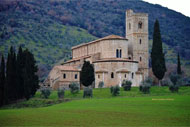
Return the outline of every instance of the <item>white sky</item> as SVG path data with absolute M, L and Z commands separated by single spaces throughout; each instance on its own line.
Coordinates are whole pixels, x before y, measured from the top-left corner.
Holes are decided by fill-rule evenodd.
M 189 17 L 190 17 L 190 0 L 142 0 L 144 1 L 155 4 L 159 4 L 170 9 L 174 10 L 183 14 Z

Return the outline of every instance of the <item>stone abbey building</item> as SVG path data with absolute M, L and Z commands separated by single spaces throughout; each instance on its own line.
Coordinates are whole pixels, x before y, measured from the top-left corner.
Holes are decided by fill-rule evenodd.
M 61 65 L 54 66 L 45 82 L 51 87 L 56 90 L 59 87 L 67 87 L 72 82 L 76 82 L 80 83 L 80 72 L 84 61 L 89 61 L 94 65 L 95 75 L 95 88 L 97 88 L 100 81 L 104 81 L 104 87 L 108 87 L 116 85 L 121 85 L 122 81 L 125 79 L 132 81 L 132 86 L 139 86 L 142 81 L 148 76 L 148 55 L 149 57 L 148 50 L 148 14 L 142 13 L 135 13 L 131 10 L 126 10 L 126 37 L 121 37 L 116 35 L 112 35 L 89 42 L 72 47 L 72 59 L 66 62 Z

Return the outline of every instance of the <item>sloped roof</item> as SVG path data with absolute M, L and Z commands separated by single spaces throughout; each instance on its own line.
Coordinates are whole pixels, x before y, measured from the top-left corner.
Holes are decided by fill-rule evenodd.
M 82 46 L 91 44 L 99 41 L 106 40 L 118 39 L 119 40 L 129 40 L 125 38 L 117 35 L 110 35 L 105 37 L 92 41 L 87 43 L 83 43 L 72 47 L 71 49 L 74 49 Z
M 99 60 L 93 61 L 93 63 L 102 62 L 127 62 L 138 63 L 138 61 L 134 61 L 126 58 L 103 58 L 105 59 L 101 59 Z
M 77 67 L 71 66 L 58 65 L 54 67 L 58 69 L 61 71 L 80 71 Z

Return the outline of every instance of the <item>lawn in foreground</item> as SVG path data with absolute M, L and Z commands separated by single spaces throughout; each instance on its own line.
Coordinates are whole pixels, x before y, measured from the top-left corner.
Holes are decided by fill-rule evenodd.
M 80 99 L 62 103 L 47 107 L 35 108 L 9 109 L 0 109 L 0 126 L 147 126 L 145 127 L 152 126 L 190 126 L 190 94 L 169 94 L 167 95 L 149 95 L 141 97 L 141 96 L 134 97 L 130 96 L 125 96 L 106 98 Z

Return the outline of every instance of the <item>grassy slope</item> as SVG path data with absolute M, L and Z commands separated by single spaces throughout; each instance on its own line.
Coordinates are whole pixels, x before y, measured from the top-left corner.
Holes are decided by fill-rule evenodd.
M 82 90 L 79 95 L 74 96 L 80 99 L 78 100 L 74 100 L 69 102 L 58 104 L 53 106 L 37 108 L 8 109 L 0 109 L 0 125 L 3 126 L 53 126 L 117 126 L 175 126 L 190 126 L 190 100 L 189 102 L 190 94 L 189 95 L 190 87 L 181 87 L 179 94 L 170 93 L 167 87 L 152 87 L 150 95 L 144 95 L 139 92 L 137 88 L 132 88 L 132 91 L 129 92 L 121 91 L 121 96 L 117 97 L 112 97 L 109 92 L 109 89 L 94 89 L 94 99 L 82 99 Z M 51 96 L 50 99 L 57 99 L 55 91 Z M 74 98 L 67 91 L 66 98 Z M 151 100 L 154 99 L 169 99 L 174 99 L 172 100 Z M 36 94 L 36 98 L 38 98 L 40 94 Z

